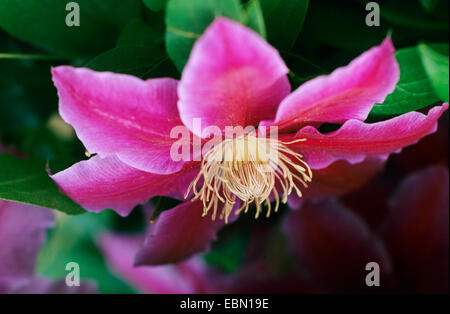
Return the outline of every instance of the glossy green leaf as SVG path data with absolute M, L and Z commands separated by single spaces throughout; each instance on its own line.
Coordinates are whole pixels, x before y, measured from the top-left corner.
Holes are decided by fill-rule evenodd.
M 154 11 L 160 11 L 164 9 L 166 5 L 167 1 L 168 0 L 143 0 L 144 4 L 150 9 Z
M 246 4 L 244 8 L 243 15 L 243 23 L 257 32 L 263 37 L 266 38 L 266 31 L 264 19 L 262 9 L 259 0 L 252 0 Z
M 41 162 L 30 160 L 18 159 L 6 154 L 0 154 L 0 199 L 35 205 L 38 206 L 60 211 L 72 215 L 80 214 L 86 211 L 66 196 L 60 193 L 58 188 L 48 175 L 46 171 L 46 166 L 45 162 Z
M 371 116 L 387 116 L 398 115 L 423 108 L 439 100 L 422 65 L 421 59 L 417 47 L 400 49 L 396 54 L 396 57 L 400 67 L 400 79 L 393 93 L 387 97 L 383 104 L 376 104 L 371 111 Z
M 426 72 L 436 92 L 440 99 L 449 102 L 449 44 L 435 45 L 431 47 L 424 44 L 419 45 L 419 50 L 421 55 L 421 59 Z
M 286 50 L 290 50 L 294 44 L 301 30 L 306 17 L 306 14 L 308 10 L 309 0 L 260 0 L 263 12 L 269 42 L 278 48 Z
M 85 66 L 97 71 L 108 71 L 133 75 L 137 76 L 144 79 L 151 77 L 168 76 L 175 76 L 177 73 L 170 61 L 167 55 L 161 48 L 163 37 L 147 24 L 140 20 L 132 20 L 123 30 L 118 40 L 116 47 L 97 56 L 88 62 Z
M 229 0 L 225 1 L 219 0 L 168 0 L 166 16 L 166 46 L 168 54 L 175 64 L 179 71 L 182 71 L 189 57 L 194 42 L 198 39 L 209 24 L 218 16 L 225 16 L 238 21 L 242 21 L 242 14 L 239 0 Z
M 66 10 L 66 5 L 71 0 L 19 0 L 0 0 L 0 27 L 15 37 L 53 52 L 74 57 L 92 56 L 113 46 L 122 28 L 132 19 L 141 15 L 141 5 L 140 0 L 78 0 L 80 11 L 80 27 L 74 26 L 70 27 L 66 25 L 66 16 L 71 12 Z

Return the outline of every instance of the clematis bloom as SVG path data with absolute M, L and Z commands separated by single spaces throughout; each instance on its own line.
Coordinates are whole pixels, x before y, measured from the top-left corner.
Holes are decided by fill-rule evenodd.
M 255 32 L 227 18 L 217 18 L 195 44 L 180 81 L 168 78 L 151 79 L 144 81 L 132 76 L 65 66 L 53 68 L 52 73 L 60 100 L 59 109 L 62 118 L 72 126 L 89 152 L 98 154 L 52 176 L 63 192 L 90 211 L 99 211 L 110 207 L 125 217 L 138 204 L 158 195 L 186 201 L 171 210 L 165 211 L 151 227 L 146 242 L 137 259 L 137 264 L 160 264 L 178 261 L 206 248 L 218 229 L 255 203 L 257 217 L 267 207 L 266 215 L 270 214 L 270 201 L 275 200 L 275 212 L 280 201 L 285 203 L 290 195 L 309 197 L 336 195 L 363 184 L 378 171 L 390 153 L 397 152 L 436 130 L 438 119 L 447 108 L 447 104 L 432 108 L 427 115 L 411 112 L 386 121 L 370 124 L 364 122 L 375 103 L 381 103 L 394 89 L 399 78 L 399 68 L 394 56 L 394 48 L 389 37 L 380 45 L 367 51 L 343 68 L 305 83 L 291 93 L 287 74 L 289 70 L 276 50 Z M 222 131 L 228 127 L 248 127 L 258 128 L 257 132 L 246 133 L 239 137 L 226 138 L 206 151 L 201 161 L 171 158 L 171 149 L 175 143 L 193 146 L 196 141 L 203 143 L 208 139 L 207 127 L 215 127 Z M 279 139 L 270 138 L 268 146 L 259 129 L 275 127 L 279 130 Z M 336 132 L 321 134 L 317 129 L 323 122 L 343 124 Z M 170 133 L 177 126 L 185 126 L 189 131 L 189 139 L 176 139 Z M 203 127 L 195 128 L 195 119 L 200 119 Z M 258 153 L 248 154 L 242 147 Z M 220 219 L 214 219 L 220 209 Z M 213 163 L 207 156 L 216 158 Z

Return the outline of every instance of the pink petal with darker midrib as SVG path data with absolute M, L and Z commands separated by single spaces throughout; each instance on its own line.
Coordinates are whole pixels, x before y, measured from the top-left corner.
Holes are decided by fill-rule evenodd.
M 362 121 L 366 119 L 374 104 L 383 102 L 387 95 L 393 91 L 399 79 L 399 67 L 394 55 L 394 49 L 391 39 L 387 38 L 382 44 L 367 51 L 355 59 L 348 65 L 338 69 L 329 75 L 317 77 L 303 84 L 281 102 L 274 121 L 264 121 L 260 125 L 277 125 L 282 132 L 295 131 L 308 124 L 321 123 L 343 123 L 350 119 L 356 119 Z
M 63 66 L 52 69 L 53 79 L 59 95 L 59 111 L 63 119 L 74 127 L 78 137 L 83 143 L 91 154 L 97 153 L 103 157 L 114 153 L 125 163 L 141 170 L 161 174 L 167 174 L 179 171 L 183 166 L 183 161 L 174 161 L 170 155 L 170 148 L 177 139 L 171 138 L 170 133 L 173 127 L 182 125 L 177 108 L 177 81 L 169 78 L 153 79 L 145 81 L 132 76 L 107 72 L 95 72 L 88 69 Z
M 188 62 L 183 72 L 178 91 L 180 99 L 178 105 L 182 121 L 194 132 L 192 124 L 194 118 L 202 118 L 202 128 L 213 125 L 223 129 L 226 126 L 240 126 L 257 125 L 260 120 L 273 118 L 279 103 L 290 92 L 290 86 L 286 75 L 289 71 L 276 49 L 272 47 L 253 31 L 227 18 L 217 18 L 207 29 L 204 34 L 195 44 Z M 201 130 L 195 134 L 201 136 Z

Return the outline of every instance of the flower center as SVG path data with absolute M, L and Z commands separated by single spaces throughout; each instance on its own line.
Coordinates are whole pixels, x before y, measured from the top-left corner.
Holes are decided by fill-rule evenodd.
M 223 204 L 220 218 L 228 222 L 228 218 L 238 198 L 242 201 L 242 206 L 236 211 L 236 215 L 242 211 L 247 212 L 250 204 L 254 202 L 256 207 L 255 219 L 259 217 L 264 202 L 267 209 L 266 217 L 269 217 L 271 212 L 271 195 L 275 201 L 274 211 L 277 212 L 280 202 L 280 194 L 277 189 L 282 189 L 281 203 L 286 203 L 288 195 L 294 190 L 300 198 L 302 194 L 298 186 L 300 184 L 307 188 L 307 183 L 312 181 L 312 173 L 310 167 L 302 160 L 303 155 L 293 152 L 286 145 L 305 140 L 303 139 L 288 143 L 284 143 L 276 139 L 258 137 L 251 134 L 231 139 L 227 139 L 207 152 L 202 160 L 201 169 L 197 176 L 191 183 L 186 193 L 185 199 L 192 188 L 194 195 L 192 201 L 199 199 L 203 201 L 203 216 L 206 216 L 211 209 L 213 210 L 212 219 L 215 220 L 218 211 L 219 203 Z M 197 184 L 203 176 L 203 184 L 200 190 L 197 190 Z

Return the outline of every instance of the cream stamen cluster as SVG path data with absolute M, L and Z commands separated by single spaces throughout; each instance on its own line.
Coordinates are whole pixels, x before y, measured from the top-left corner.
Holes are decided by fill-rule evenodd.
M 242 202 L 242 206 L 236 210 L 236 214 L 248 211 L 250 204 L 254 202 L 256 207 L 255 218 L 258 218 L 262 211 L 263 203 L 267 208 L 266 216 L 269 217 L 271 212 L 271 196 L 275 202 L 274 212 L 277 212 L 280 204 L 280 193 L 277 189 L 281 189 L 281 202 L 286 203 L 289 196 L 294 189 L 298 196 L 303 196 L 298 184 L 307 188 L 307 183 L 312 181 L 312 173 L 310 168 L 304 160 L 302 155 L 289 149 L 287 145 L 304 140 L 302 139 L 287 143 L 283 143 L 277 139 L 258 137 L 253 134 L 227 139 L 215 146 L 204 155 L 199 173 L 189 186 L 185 196 L 187 198 L 192 188 L 194 194 L 193 201 L 199 199 L 203 201 L 203 217 L 212 209 L 212 219 L 215 220 L 220 202 L 222 207 L 220 218 L 227 222 L 230 214 L 238 199 Z M 199 191 L 197 185 L 202 177 L 204 183 Z

